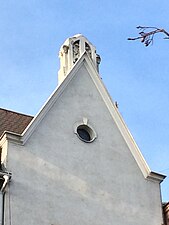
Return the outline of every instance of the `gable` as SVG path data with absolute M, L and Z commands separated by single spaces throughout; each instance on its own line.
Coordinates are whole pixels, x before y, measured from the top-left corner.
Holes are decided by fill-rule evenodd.
M 8 154 L 8 169 L 14 173 L 14 186 L 11 182 L 11 190 L 15 193 L 19 193 L 19 199 L 15 196 L 11 200 L 13 207 L 13 221 L 25 221 L 35 223 L 42 219 L 41 224 L 67 224 L 67 220 L 74 224 L 78 223 L 85 224 L 100 224 L 100 222 L 106 224 L 121 224 L 125 222 L 128 225 L 134 224 L 141 225 L 153 225 L 162 223 L 161 212 L 159 182 L 163 179 L 162 175 L 151 173 L 129 132 L 106 90 L 97 72 L 92 65 L 89 56 L 84 54 L 77 63 L 63 82 L 51 96 L 39 113 L 20 137 L 15 141 L 13 137 L 7 135 L 9 141 Z M 75 127 L 82 123 L 88 125 L 96 132 L 96 138 L 92 143 L 87 143 L 80 140 L 75 132 Z M 25 208 L 24 198 L 27 203 L 26 208 L 40 209 L 39 214 L 35 213 L 28 218 L 27 210 L 20 214 L 20 208 Z M 144 179 L 150 177 L 151 175 L 152 179 Z M 21 145 L 16 145 L 19 141 Z M 18 219 L 16 214 L 20 215 Z
M 46 146 L 44 150 L 47 149 L 47 154 L 52 163 L 57 160 L 53 158 L 53 151 L 59 152 L 57 154 L 64 156 L 64 160 L 59 160 L 56 164 L 65 164 L 66 160 L 68 164 L 72 159 L 72 154 L 77 154 L 78 160 L 83 161 L 85 157 L 89 165 L 92 165 L 92 161 L 106 169 L 107 168 L 112 168 L 111 163 L 113 167 L 118 168 L 111 171 L 113 177 L 116 175 L 118 170 L 119 174 L 126 176 L 125 171 L 128 170 L 128 172 L 134 175 L 135 173 L 139 174 L 139 178 L 143 176 L 121 133 L 111 115 L 92 79 L 86 67 L 82 65 L 64 91 L 50 109 L 45 115 L 25 144 L 32 146 L 30 151 L 34 151 L 32 145 L 37 146 L 38 142 L 42 146 Z M 79 123 L 83 123 L 83 119 L 87 119 L 87 123 L 93 128 L 97 135 L 97 138 L 91 143 L 84 143 L 78 138 L 74 131 L 74 127 Z M 36 147 L 36 149 L 38 155 L 44 154 L 43 147 L 41 147 L 42 154 Z M 62 168 L 64 165 L 60 165 Z M 80 153 L 82 150 L 83 154 Z
M 56 103 L 58 109 L 58 100 L 63 98 L 64 93 L 69 92 L 70 86 L 74 79 L 74 87 L 71 93 L 68 94 L 67 103 L 64 104 L 63 110 L 66 110 L 66 106 L 75 101 L 75 108 L 80 108 L 81 101 L 84 105 L 82 106 L 83 112 L 83 116 L 88 115 L 88 112 L 94 112 L 90 105 L 95 104 L 100 102 L 103 106 L 97 108 L 98 114 L 102 115 L 102 111 L 106 106 L 106 110 L 109 111 L 109 115 L 112 120 L 111 125 L 114 123 L 117 129 L 120 133 L 134 158 L 138 166 L 141 170 L 145 178 L 153 179 L 157 181 L 161 181 L 166 177 L 157 173 L 151 172 L 140 151 L 128 129 L 123 120 L 120 114 L 111 99 L 97 72 L 90 59 L 86 53 L 78 60 L 78 61 L 72 69 L 66 78 L 50 97 L 42 108 L 39 113 L 32 121 L 19 139 L 23 144 L 27 141 L 34 131 L 39 125 L 44 118 Z M 81 84 L 79 93 L 77 93 L 77 88 L 79 85 L 75 83 L 78 82 L 78 78 L 82 80 L 83 75 L 84 79 L 88 79 Z M 97 96 L 91 91 L 96 89 L 100 99 L 99 101 Z M 70 108 L 67 110 L 67 114 L 68 118 L 71 115 Z M 99 121 L 99 123 L 103 123 L 104 119 Z M 62 118 L 56 117 L 57 120 Z M 86 73 L 89 76 L 85 76 Z M 94 113 L 92 117 L 95 117 Z M 78 99 L 76 99 L 78 95 Z M 94 85 L 91 87 L 89 86 Z M 85 88 L 88 87 L 88 89 Z

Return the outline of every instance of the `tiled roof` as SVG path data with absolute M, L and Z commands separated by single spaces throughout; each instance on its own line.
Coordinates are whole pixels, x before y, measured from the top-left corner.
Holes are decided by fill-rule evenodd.
M 0 138 L 4 131 L 8 131 L 20 134 L 22 133 L 31 121 L 33 118 L 32 116 L 26 115 L 19 113 L 15 112 L 0 108 Z
M 163 203 L 163 209 L 164 223 L 165 225 L 169 225 L 169 202 L 165 203 Z

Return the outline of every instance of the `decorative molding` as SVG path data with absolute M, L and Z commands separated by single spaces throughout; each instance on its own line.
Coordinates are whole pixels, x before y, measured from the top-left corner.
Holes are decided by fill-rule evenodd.
M 83 118 L 83 124 L 87 125 L 88 123 L 88 119 L 84 117 Z
M 89 131 L 87 132 L 91 135 L 91 139 L 90 141 L 86 141 L 84 142 L 91 143 L 97 138 L 97 134 L 95 130 L 90 124 L 88 121 L 89 121 L 87 118 L 83 117 L 82 121 L 79 121 L 74 124 L 74 132 L 80 139 L 84 141 L 84 139 L 80 138 L 77 129 L 78 131 L 78 127 L 83 126 L 86 131 Z
M 0 142 L 0 146 L 4 146 L 3 145 L 6 141 L 7 140 L 13 143 L 22 144 L 21 137 L 23 137 L 19 134 L 13 132 L 5 131 L 2 136 Z
M 157 181 L 155 182 L 160 182 L 161 183 L 166 177 L 166 176 L 155 172 L 151 171 L 147 177 L 148 180 Z

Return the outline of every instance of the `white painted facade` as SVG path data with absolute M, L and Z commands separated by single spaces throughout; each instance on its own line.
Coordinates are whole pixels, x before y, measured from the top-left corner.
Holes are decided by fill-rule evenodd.
M 0 144 L 2 147 L 2 159 L 7 167 L 8 171 L 12 172 L 12 178 L 6 189 L 4 208 L 4 225 L 104 225 L 159 225 L 163 224 L 161 204 L 160 183 L 165 176 L 151 172 L 126 126 L 117 109 L 110 97 L 99 76 L 96 61 L 86 51 L 82 51 L 74 64 L 68 68 L 69 59 L 64 65 L 67 68 L 64 74 L 62 65 L 59 74 L 60 84 L 22 135 L 18 135 L 6 132 L 1 140 Z M 90 143 L 86 143 L 79 139 L 76 131 L 79 124 L 88 125 L 94 132 L 94 140 Z M 82 36 L 78 36 L 79 39 L 90 43 Z

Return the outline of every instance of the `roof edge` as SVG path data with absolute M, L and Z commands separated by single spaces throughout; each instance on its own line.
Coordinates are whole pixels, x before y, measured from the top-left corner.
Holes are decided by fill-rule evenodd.
M 34 116 L 23 113 L 21 113 L 17 111 L 12 110 L 3 108 L 0 108 L 0 110 L 6 111 L 17 114 L 24 116 L 25 116 L 29 117 L 34 118 Z
M 137 144 L 134 139 L 125 122 L 123 118 L 118 109 L 113 102 L 112 98 L 111 97 L 100 76 L 92 76 L 92 78 L 106 105 L 117 126 L 123 137 L 139 167 L 143 174 L 143 175 L 146 179 L 155 180 L 161 183 L 165 178 L 167 176 L 158 173 L 152 172 L 149 167 Z M 89 69 L 92 70 L 93 73 L 91 73 L 89 70 L 89 74 L 97 73 L 98 75 L 98 73 L 92 65 L 93 64 L 88 63 Z M 88 58 L 87 56 L 86 61 L 91 61 L 89 57 Z
M 82 65 L 83 62 L 86 57 L 88 58 L 89 57 L 87 53 L 85 51 L 84 53 L 78 60 L 74 66 L 72 67 L 67 76 L 60 85 L 59 84 L 56 88 L 46 101 L 35 117 L 34 117 L 30 123 L 23 132 L 22 135 L 22 140 L 23 144 L 26 143 L 26 142 L 32 134 L 34 130 L 38 125 L 44 117 L 49 110 L 50 110 L 54 103 L 55 103 L 74 76 L 75 73 L 79 70 Z

